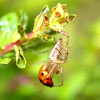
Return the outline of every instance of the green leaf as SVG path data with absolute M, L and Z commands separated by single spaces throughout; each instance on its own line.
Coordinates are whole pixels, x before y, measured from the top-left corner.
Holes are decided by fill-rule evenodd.
M 43 8 L 39 15 L 36 17 L 34 25 L 34 31 L 41 30 L 43 28 L 43 24 L 45 21 L 45 17 L 48 18 L 44 15 L 48 12 L 46 11 L 49 11 L 49 7 L 47 6 L 43 7 Z
M 19 38 L 20 40 L 20 36 L 17 31 L 17 25 L 19 20 L 18 19 L 18 15 L 17 17 L 16 13 L 10 13 L 4 16 L 0 19 L 0 47 L 2 48 L 6 45 L 12 42 L 14 42 L 18 40 Z
M 23 11 L 21 11 L 21 16 L 19 25 L 17 26 L 18 32 L 21 36 L 21 37 L 26 38 L 26 33 L 25 32 L 28 21 L 28 17 L 26 13 Z
M 40 14 L 40 16 L 44 15 L 45 14 L 49 11 L 49 7 L 47 6 L 48 5 L 44 6 Z
M 22 25 L 24 30 L 26 30 L 26 27 L 28 22 L 28 18 L 27 14 L 23 11 L 21 11 L 21 14 L 20 23 L 18 24 Z
M 7 64 L 12 60 L 10 58 L 0 58 L 0 64 Z
M 22 48 L 20 46 L 16 46 L 15 44 L 14 49 L 15 47 L 16 57 L 16 65 L 20 68 L 22 69 L 26 67 L 26 60 L 23 53 Z

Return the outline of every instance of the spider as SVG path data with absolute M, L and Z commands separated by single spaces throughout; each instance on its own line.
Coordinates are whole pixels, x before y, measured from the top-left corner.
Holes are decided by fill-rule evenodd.
M 55 85 L 53 83 L 52 78 L 54 74 L 56 74 L 60 73 L 61 75 L 61 84 L 57 85 L 58 86 L 62 86 L 63 84 L 63 80 L 62 67 L 59 65 L 66 62 L 68 57 L 69 52 L 68 54 L 68 47 L 69 37 L 67 34 L 67 38 L 66 46 L 65 50 L 63 47 L 63 43 L 62 38 L 59 39 L 51 51 L 50 56 L 50 60 L 46 61 L 47 63 L 42 65 L 40 69 L 39 74 L 38 76 L 41 83 L 45 85 L 50 87 L 54 87 Z M 63 52 L 64 49 L 65 52 Z

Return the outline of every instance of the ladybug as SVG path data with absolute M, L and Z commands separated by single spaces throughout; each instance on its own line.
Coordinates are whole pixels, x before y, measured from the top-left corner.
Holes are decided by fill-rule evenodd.
M 47 65 L 45 64 L 41 66 L 38 77 L 39 77 L 40 82 L 47 86 L 52 87 L 54 86 L 53 83 L 51 76 L 50 74 L 49 76 L 49 73 L 47 69 Z

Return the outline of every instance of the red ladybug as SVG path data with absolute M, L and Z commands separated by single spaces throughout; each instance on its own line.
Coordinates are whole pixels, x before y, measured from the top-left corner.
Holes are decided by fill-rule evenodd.
M 47 65 L 45 64 L 43 65 L 42 65 L 39 72 L 39 76 L 38 76 L 41 83 L 42 83 L 47 86 L 52 87 L 54 86 L 53 83 L 52 79 L 50 75 L 48 76 L 49 73 L 47 69 Z

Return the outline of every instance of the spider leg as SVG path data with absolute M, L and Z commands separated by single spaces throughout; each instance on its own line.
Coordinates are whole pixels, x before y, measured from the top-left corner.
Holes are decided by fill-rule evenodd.
M 49 61 L 49 60 L 41 62 L 30 64 L 26 64 L 29 65 L 35 65 L 45 63 Z
M 64 56 L 62 57 L 62 61 L 65 63 L 67 60 L 69 54 L 67 46 L 66 49 L 64 53 L 63 52 Z
M 64 57 L 62 57 L 62 61 L 64 61 L 64 64 L 67 60 L 69 52 L 68 53 L 69 46 L 68 48 L 69 40 L 69 35 L 65 32 L 62 31 L 62 33 L 67 37 L 66 46 L 64 50 L 63 48 L 64 52 L 63 53 Z
M 51 69 L 47 77 L 47 78 L 51 75 L 52 71 L 56 68 L 56 63 Z
M 63 84 L 63 71 L 61 66 L 59 71 L 61 75 L 61 85 L 60 86 L 64 85 Z

